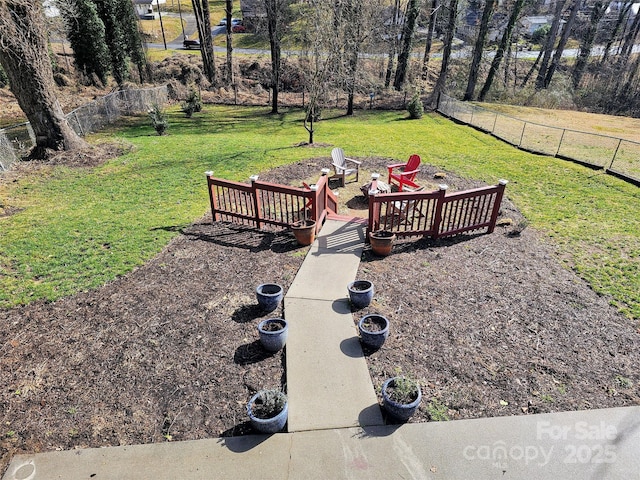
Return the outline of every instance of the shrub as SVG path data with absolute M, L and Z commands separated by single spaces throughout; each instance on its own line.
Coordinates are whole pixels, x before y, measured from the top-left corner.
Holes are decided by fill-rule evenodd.
M 418 119 L 422 117 L 424 113 L 424 107 L 421 100 L 418 91 L 413 96 L 407 107 L 409 114 L 411 119 Z
M 201 98 L 198 92 L 193 89 L 191 89 L 186 100 L 181 104 L 181 110 L 185 113 L 187 118 L 191 118 L 194 112 L 200 112 L 202 109 L 202 103 Z
M 151 106 L 148 112 L 149 117 L 152 121 L 152 125 L 158 134 L 159 135 L 163 135 L 168 127 L 168 121 L 165 113 L 163 110 L 158 104 L 154 103 Z

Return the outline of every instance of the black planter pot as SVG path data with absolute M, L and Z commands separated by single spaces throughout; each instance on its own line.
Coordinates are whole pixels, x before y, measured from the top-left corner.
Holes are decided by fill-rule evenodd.
M 285 346 L 288 334 L 288 325 L 285 319 L 278 318 L 272 318 L 261 321 L 258 326 L 259 338 L 264 349 L 270 352 L 276 352 L 280 350 Z
M 349 297 L 352 306 L 357 309 L 361 309 L 364 308 L 370 304 L 373 298 L 374 292 L 374 288 L 373 283 L 367 280 L 357 280 L 348 284 Z
M 391 398 L 390 391 L 390 387 L 394 387 L 398 381 L 411 381 L 400 377 L 394 377 L 386 380 L 382 386 L 383 407 L 388 414 L 395 419 L 401 422 L 406 422 L 417 410 L 421 401 L 422 395 L 420 385 L 414 382 L 416 391 L 416 397 L 413 401 L 406 403 L 399 402 Z
M 247 405 L 247 412 L 252 426 L 257 432 L 269 434 L 276 433 L 282 430 L 287 422 L 288 412 L 288 402 L 285 394 L 276 390 L 261 390 L 251 397 Z M 273 415 L 266 418 L 259 413 L 269 401 L 275 397 L 278 397 L 279 401 L 283 405 L 281 410 L 273 412 Z
M 389 320 L 384 316 L 376 314 L 369 314 L 362 317 L 358 323 L 358 327 L 362 344 L 371 349 L 376 350 L 382 347 L 389 334 Z
M 274 311 L 281 303 L 283 296 L 283 287 L 277 284 L 261 284 L 256 289 L 256 295 L 258 303 L 262 310 L 267 313 Z

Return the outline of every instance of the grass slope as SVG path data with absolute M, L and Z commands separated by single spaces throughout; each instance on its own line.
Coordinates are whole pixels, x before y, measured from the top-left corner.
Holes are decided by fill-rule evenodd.
M 203 171 L 212 169 L 218 177 L 240 180 L 275 166 L 330 154 L 333 145 L 342 146 L 351 157 L 382 156 L 400 160 L 418 152 L 426 163 L 492 184 L 502 177 L 510 181 L 506 192 L 530 221 L 531 226 L 543 231 L 557 244 L 564 259 L 600 293 L 611 295 L 615 304 L 630 317 L 640 320 L 640 190 L 632 185 L 572 163 L 519 151 L 489 136 L 432 114 L 411 122 L 400 112 L 360 112 L 353 118 L 342 117 L 339 112 L 328 112 L 317 125 L 315 149 L 298 145 L 307 139 L 300 111 L 294 110 L 271 116 L 266 108 L 206 106 L 204 112 L 189 120 L 176 110 L 170 111 L 170 127 L 166 136 L 158 137 L 142 116 L 96 136 L 98 141 L 115 135 L 134 145 L 134 150 L 97 168 L 73 170 L 59 167 L 0 187 L 0 203 L 25 210 L 0 220 L 0 307 L 8 307 L 38 299 L 49 300 L 103 284 L 141 264 L 158 253 L 180 228 L 200 217 L 209 207 Z

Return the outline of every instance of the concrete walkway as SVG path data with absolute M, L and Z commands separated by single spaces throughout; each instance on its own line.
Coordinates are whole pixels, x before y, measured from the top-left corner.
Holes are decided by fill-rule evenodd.
M 363 225 L 328 220 L 285 297 L 285 316 L 291 325 L 286 349 L 289 408 L 288 432 L 267 436 L 257 435 L 183 442 L 53 452 L 15 456 L 2 480 L 79 479 L 112 480 L 118 479 L 153 480 L 186 479 L 391 479 L 598 479 L 640 480 L 640 406 L 600 410 L 402 425 L 384 425 L 348 306 L 346 286 L 356 276 L 364 238 Z
M 352 427 L 363 425 L 383 425 L 383 420 L 354 324 L 348 299 L 347 285 L 355 279 L 364 245 L 365 225 L 328 220 L 322 228 L 321 234 L 310 250 L 284 299 L 285 316 L 290 326 L 286 349 L 287 390 L 289 399 L 288 432 Z

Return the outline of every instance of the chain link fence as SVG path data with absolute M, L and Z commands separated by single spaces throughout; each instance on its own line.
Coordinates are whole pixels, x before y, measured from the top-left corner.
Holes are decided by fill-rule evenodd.
M 492 135 L 523 150 L 576 162 L 597 169 L 603 169 L 608 173 L 640 186 L 640 143 L 620 138 L 537 124 L 492 111 L 464 102 L 459 101 L 443 94 L 439 99 L 437 111 L 445 116 L 474 127 Z
M 151 104 L 165 105 L 169 99 L 166 85 L 153 88 L 117 91 L 88 104 L 81 106 L 66 115 L 67 120 L 73 129 L 81 136 L 97 131 L 107 125 L 114 122 L 120 117 L 146 111 Z M 0 129 L 0 172 L 9 168 L 11 164 L 26 154 L 35 144 L 35 137 L 29 122 Z

